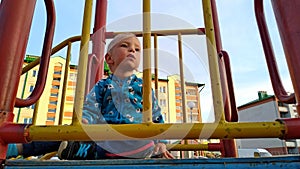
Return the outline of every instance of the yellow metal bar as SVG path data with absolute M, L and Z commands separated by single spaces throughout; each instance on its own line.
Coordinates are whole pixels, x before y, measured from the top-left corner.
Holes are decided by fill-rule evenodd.
M 71 37 L 65 40 L 53 48 L 52 51 L 51 55 L 55 54 L 57 52 L 62 49 L 70 43 L 77 42 L 75 41 L 79 41 L 81 40 L 81 36 L 73 36 L 75 37 Z
M 196 124 L 186 123 L 181 124 L 175 123 L 158 124 L 156 123 L 130 124 L 122 124 L 118 125 L 106 124 L 91 125 L 55 126 L 30 126 L 26 129 L 28 133 L 27 140 L 32 141 L 45 140 L 49 141 L 54 140 L 74 140 L 85 141 L 92 140 L 96 141 L 105 140 L 117 140 L 140 139 L 199 139 L 203 138 L 220 139 L 224 138 L 228 139 L 239 138 L 282 138 L 286 131 L 285 124 L 277 121 L 273 122 L 244 122 L 236 123 L 232 122 L 226 123 L 194 123 Z
M 182 104 L 183 121 L 185 123 L 189 122 L 187 120 L 186 103 L 186 91 L 184 75 L 183 61 L 182 52 L 182 40 L 181 33 L 179 33 L 178 36 L 178 44 L 179 56 L 179 60 L 180 76 L 181 88 Z
M 84 15 L 83 20 L 82 32 L 80 48 L 80 55 L 78 63 L 78 68 L 77 79 L 75 95 L 74 103 L 74 107 L 72 123 L 73 124 L 81 123 L 83 105 L 84 101 L 85 93 L 85 86 L 87 69 L 88 57 L 88 52 L 90 36 L 91 16 L 92 12 L 92 8 L 93 0 L 86 0 L 85 3 Z
M 179 59 L 180 77 L 181 88 L 182 104 L 182 109 L 183 119 L 183 123 L 187 123 L 187 119 L 186 104 L 186 91 L 184 75 L 183 61 L 182 50 L 182 37 L 180 31 L 178 34 L 178 47 Z M 184 158 L 189 158 L 189 154 L 186 150 L 184 153 Z M 184 140 L 184 144 L 186 145 L 188 144 L 188 140 Z
M 160 36 L 177 35 L 180 33 L 183 35 L 205 35 L 204 28 L 200 28 L 198 29 L 187 29 L 163 30 L 151 30 L 151 36 L 156 36 L 154 35 Z M 105 37 L 110 38 L 112 38 L 118 34 L 122 33 L 126 33 L 124 32 L 108 32 L 107 36 Z M 136 34 L 138 37 L 142 35 L 144 33 L 140 31 L 130 31 L 130 33 Z
M 152 31 L 151 35 L 154 36 L 155 34 L 158 36 L 176 35 L 180 32 L 183 35 L 192 35 L 196 34 L 200 35 L 204 35 L 205 33 L 199 29 L 180 29 L 176 30 L 160 30 Z M 65 40 L 56 46 L 52 49 L 51 55 L 53 55 L 57 52 L 63 48 L 68 45 L 69 42 L 81 41 L 81 36 L 73 36 L 75 37 L 71 37 Z M 23 74 L 27 72 L 39 64 L 40 60 L 40 58 L 37 58 L 36 60 L 30 63 L 23 68 L 22 73 Z M 143 34 L 143 32 L 130 32 L 136 34 L 137 36 Z M 116 36 L 114 35 L 118 34 L 123 33 L 125 32 L 115 32 L 110 35 Z
M 40 57 L 38 58 L 32 62 L 31 62 L 27 65 L 24 67 L 23 67 L 22 71 L 22 75 L 27 72 L 40 63 Z
M 143 123 L 152 123 L 152 101 L 151 82 L 151 26 L 150 5 L 150 0 L 143 0 Z
M 71 57 L 71 48 L 72 46 L 71 42 L 68 42 L 67 54 L 66 59 L 64 75 L 63 85 L 62 92 L 60 107 L 59 123 L 57 124 L 61 125 L 63 121 L 64 113 L 65 98 L 66 94 L 68 78 L 69 73 L 69 69 Z
M 202 2 L 204 17 L 205 25 L 205 29 L 207 40 L 207 48 L 208 52 L 209 68 L 210 72 L 211 84 L 213 100 L 213 104 L 215 115 L 215 122 L 217 122 L 221 123 L 225 122 L 224 113 L 224 105 L 223 101 L 220 77 L 219 67 L 218 62 L 218 58 L 216 49 L 216 45 L 214 32 L 214 28 L 212 15 L 211 4 L 210 0 L 203 0 Z

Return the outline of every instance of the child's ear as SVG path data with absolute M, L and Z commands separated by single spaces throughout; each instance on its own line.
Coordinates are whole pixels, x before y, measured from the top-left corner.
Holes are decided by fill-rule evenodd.
M 105 58 L 107 64 L 109 64 L 113 63 L 113 61 L 110 53 L 106 53 Z

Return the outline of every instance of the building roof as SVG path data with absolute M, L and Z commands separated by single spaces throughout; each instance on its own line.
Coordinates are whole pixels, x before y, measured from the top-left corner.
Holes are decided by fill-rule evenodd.
M 256 99 L 240 106 L 238 107 L 239 111 L 241 109 L 247 108 L 245 107 L 250 107 L 256 105 L 265 103 L 267 101 L 274 100 L 277 98 L 273 95 L 269 95 L 265 92 L 259 91 L 258 94 L 259 98 L 258 96 L 258 99 Z

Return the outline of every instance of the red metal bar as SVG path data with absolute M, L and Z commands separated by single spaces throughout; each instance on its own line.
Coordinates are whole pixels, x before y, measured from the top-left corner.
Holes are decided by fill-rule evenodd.
M 28 126 L 28 124 L 17 124 L 9 123 L 5 123 L 1 126 L 0 127 L 0 134 L 1 142 L 6 143 L 26 143 L 28 142 L 27 138 L 29 138 L 29 134 L 26 130 L 26 129 Z
M 27 46 L 27 42 L 31 26 L 33 14 L 36 2 L 36 0 L 18 1 L 20 0 L 2 0 L 0 7 L 0 41 L 3 42 L 0 46 L 0 56 L 1 60 L 0 65 L 0 70 L 1 74 L 0 79 L 0 125 L 3 125 L 4 121 L 12 122 L 14 117 L 13 112 L 14 105 L 20 78 L 25 52 Z M 7 144 L 2 141 L 0 143 L 0 159 L 6 159 Z M 1 136 L 1 140 L 3 140 L 2 135 Z
M 272 0 L 272 4 L 277 23 L 280 35 L 284 50 L 289 70 L 295 94 L 296 105 L 298 114 L 300 117 L 300 104 L 299 106 L 300 98 L 300 68 L 299 70 L 300 64 L 300 52 L 299 50 L 300 38 L 299 34 L 300 30 L 300 20 L 299 16 L 300 2 L 299 0 L 292 0 L 288 1 L 280 0 Z
M 284 137 L 281 139 L 291 139 L 300 138 L 300 131 L 299 133 L 300 125 L 300 118 L 289 118 L 285 119 L 278 119 L 275 121 L 279 121 L 285 124 L 285 129 L 286 127 L 285 131 L 287 132 L 284 133 Z
M 229 97 L 229 92 L 227 79 L 227 75 L 225 74 L 226 70 L 225 69 L 225 65 L 224 61 L 223 56 L 219 54 L 219 67 L 220 75 L 222 90 L 222 94 L 224 105 L 225 120 L 229 122 L 231 121 L 231 109 L 230 105 L 231 101 Z
M 228 71 L 228 67 L 229 65 L 226 66 L 227 61 L 228 63 L 229 57 L 225 62 L 224 57 L 220 57 L 219 62 L 219 66 L 222 89 L 223 100 L 224 102 L 224 107 L 225 119 L 230 122 L 232 121 L 232 117 L 233 116 L 235 121 L 237 119 L 237 115 L 235 102 L 233 86 L 231 76 L 230 66 Z M 215 0 L 211 0 L 213 19 L 215 35 L 216 43 L 216 48 L 217 52 L 221 54 L 222 46 L 220 31 L 218 17 L 216 4 Z M 230 139 L 225 140 L 221 140 L 221 149 L 220 149 L 222 156 L 227 157 L 236 157 L 237 155 L 235 141 L 232 139 Z M 236 113 L 233 115 L 232 114 L 232 109 Z
M 107 0 L 97 0 L 96 2 L 95 21 L 93 31 L 91 38 L 93 45 L 92 53 L 89 58 L 88 71 L 90 72 L 89 75 L 89 81 L 87 81 L 86 90 L 86 92 L 90 91 L 90 90 L 98 80 L 103 78 L 104 68 L 104 55 L 106 36 L 106 25 L 107 5 Z
M 46 81 L 51 53 L 53 39 L 55 26 L 55 12 L 53 0 L 49 1 L 50 0 L 45 0 L 45 2 L 47 13 L 47 22 L 45 34 L 43 47 L 40 64 L 37 80 L 34 89 L 28 98 L 24 99 L 21 99 L 17 98 L 15 103 L 15 107 L 25 107 L 34 104 L 40 97 L 44 89 Z M 25 47 L 24 50 L 26 49 Z
M 221 147 L 220 143 L 208 143 L 208 151 L 220 151 Z
M 222 46 L 222 42 L 220 33 L 219 22 L 218 17 L 217 8 L 215 0 L 212 0 L 211 2 L 212 10 L 213 20 L 215 32 L 216 46 L 217 53 L 220 53 L 222 48 L 223 48 Z
M 231 69 L 229 56 L 227 52 L 222 50 L 221 52 L 223 59 L 225 67 L 226 74 L 227 78 L 227 83 L 229 94 L 231 112 L 230 115 L 231 115 L 230 122 L 237 122 L 238 120 L 238 113 L 235 98 L 233 83 Z
M 96 83 L 94 82 L 96 79 L 95 75 L 97 72 L 97 68 L 95 71 L 95 67 L 99 67 L 100 68 L 99 66 L 100 62 L 95 54 L 89 54 L 88 63 L 88 68 L 86 80 L 86 88 L 85 93 L 88 93 L 94 85 Z
M 292 104 L 290 103 L 295 103 L 295 98 L 294 94 L 290 95 L 285 90 L 281 80 L 276 62 L 276 60 L 271 42 L 270 37 L 265 19 L 263 5 L 263 0 L 255 0 L 255 13 L 259 31 L 261 38 L 267 64 L 274 92 L 277 98 L 282 102 Z M 283 29 L 283 34 L 289 34 L 285 29 L 285 25 L 282 25 Z M 300 14 L 295 11 L 294 15 L 291 15 L 291 17 L 296 18 L 298 18 L 294 16 L 296 16 Z M 285 18 L 280 18 L 277 22 L 281 22 Z M 288 46 L 287 45 L 285 51 L 290 50 Z M 299 65 L 295 65 L 295 69 L 299 67 L 300 63 Z M 299 37 L 300 36 L 296 34 L 293 36 Z M 283 5 L 283 0 L 282 2 L 282 6 L 286 7 L 287 6 Z M 298 86 L 300 90 L 300 85 L 298 82 Z M 290 20 L 290 17 L 285 19 Z M 289 4 L 293 6 L 294 3 Z M 298 37 L 298 43 L 300 41 Z M 287 54 L 286 57 L 290 57 Z M 300 55 L 294 55 L 295 57 Z M 298 45 L 297 47 L 300 45 L 296 43 Z M 288 45 L 290 44 L 285 44 Z

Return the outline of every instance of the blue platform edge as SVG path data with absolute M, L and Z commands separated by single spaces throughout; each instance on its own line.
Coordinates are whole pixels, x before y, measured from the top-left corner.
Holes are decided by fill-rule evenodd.
M 84 161 L 76 160 L 48 160 L 44 161 L 36 160 L 6 160 L 2 167 L 6 169 L 28 169 L 32 168 L 55 169 L 59 168 L 70 169 L 86 169 L 84 168 L 93 169 L 149 169 L 158 169 L 162 168 L 167 169 L 167 168 L 174 169 L 190 169 L 194 168 L 203 169 L 217 169 L 221 168 L 232 169 L 232 168 L 239 169 L 278 169 L 276 168 L 285 169 L 300 169 L 300 155 L 294 156 L 282 156 L 258 158 L 228 158 L 206 159 L 142 159 L 125 159 L 103 160 L 88 160 Z

